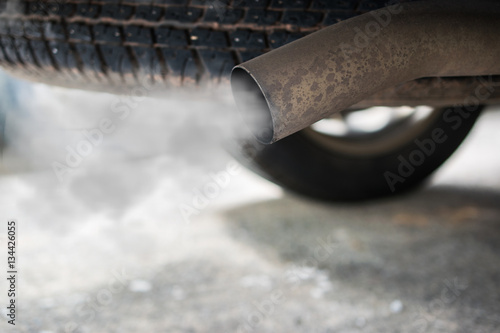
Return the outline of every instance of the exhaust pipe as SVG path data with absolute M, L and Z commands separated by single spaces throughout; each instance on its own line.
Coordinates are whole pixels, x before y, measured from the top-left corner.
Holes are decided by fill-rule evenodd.
M 237 106 L 256 138 L 263 143 L 273 143 L 310 125 L 321 119 L 341 111 L 381 90 L 422 77 L 470 76 L 500 74 L 500 3 L 496 1 L 440 1 L 436 2 L 416 2 L 394 5 L 347 20 L 321 30 L 235 67 L 231 75 L 231 86 Z

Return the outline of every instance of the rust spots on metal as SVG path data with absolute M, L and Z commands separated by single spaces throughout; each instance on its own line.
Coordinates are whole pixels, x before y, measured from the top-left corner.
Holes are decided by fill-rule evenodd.
M 369 40 L 361 46 L 356 44 L 360 31 L 378 22 L 374 16 L 390 9 L 385 8 L 335 24 L 240 65 L 236 67 L 245 70 L 257 82 L 268 103 L 274 129 L 274 137 L 267 143 L 272 143 L 325 117 L 366 101 L 364 105 L 390 105 L 391 101 L 398 101 L 394 105 L 400 105 L 409 101 L 422 105 L 430 99 L 435 102 L 441 98 L 447 102 L 464 102 L 463 97 L 475 92 L 476 85 L 468 86 L 456 80 L 445 84 L 436 81 L 418 82 L 412 86 L 403 82 L 431 76 L 467 76 L 500 74 L 500 63 L 497 58 L 500 53 L 500 3 L 479 0 L 475 2 L 445 0 L 437 2 L 415 2 L 399 4 L 401 10 L 390 15 L 390 24 L 381 26 L 380 33 L 369 36 Z M 500 86 L 490 93 L 490 97 L 499 96 Z M 238 107 L 244 112 L 254 112 L 241 103 Z M 441 85 L 443 93 L 437 94 L 432 90 Z M 468 27 L 463 30 L 456 27 Z

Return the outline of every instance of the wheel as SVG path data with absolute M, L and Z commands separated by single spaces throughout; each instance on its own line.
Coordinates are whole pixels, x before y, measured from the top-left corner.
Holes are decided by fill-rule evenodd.
M 238 64 L 339 21 L 385 6 L 386 0 L 350 0 L 342 1 L 310 0 L 151 0 L 147 2 L 140 0 L 90 0 L 84 1 L 36 0 L 0 0 L 0 66 L 12 73 L 32 80 L 69 87 L 115 92 L 141 85 L 155 87 L 160 91 L 179 91 L 184 88 L 228 86 L 230 70 Z M 252 145 L 258 148 L 251 165 L 266 177 L 296 192 L 325 199 L 346 200 L 364 199 L 401 192 L 417 185 L 434 170 L 456 149 L 471 127 L 479 112 L 474 113 L 463 119 L 457 129 L 452 126 L 457 115 L 449 115 L 449 109 L 440 109 L 429 114 L 425 121 L 412 123 L 413 116 L 397 119 L 382 130 L 360 133 L 350 130 L 349 135 L 325 134 L 320 124 L 267 147 Z M 406 157 L 418 148 L 415 140 L 432 140 L 432 130 L 442 128 L 447 138 L 443 143 L 436 144 L 435 151 L 407 176 L 398 174 L 399 156 Z
M 428 107 L 404 108 L 376 108 L 346 112 L 341 119 L 329 119 L 323 120 L 306 129 L 270 145 L 264 145 L 254 141 L 244 143 L 240 154 L 236 155 L 239 160 L 264 177 L 296 193 L 325 200 L 348 201 L 372 199 L 402 193 L 414 188 L 420 184 L 454 152 L 464 139 L 479 116 L 481 108 L 468 106 L 433 109 Z
M 123 1 L 113 0 L 66 1 L 54 0 L 35 1 L 9 0 L 0 0 L 0 65 L 19 76 L 37 81 L 71 87 L 99 90 L 109 90 L 147 83 L 161 88 L 178 89 L 178 87 L 217 86 L 227 81 L 231 70 L 235 65 L 339 21 L 383 6 L 386 1 L 368 0 L 359 1 L 291 0 L 152 0 L 148 1 L 136 0 Z

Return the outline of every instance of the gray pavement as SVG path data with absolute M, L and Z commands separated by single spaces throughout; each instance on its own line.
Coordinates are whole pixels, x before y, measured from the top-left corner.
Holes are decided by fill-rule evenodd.
M 14 329 L 0 314 L 0 332 L 402 332 L 500 332 L 500 157 L 498 153 L 500 113 L 492 109 L 484 114 L 466 142 L 425 187 L 413 193 L 393 199 L 360 204 L 327 204 L 293 196 L 242 168 L 235 167 L 232 158 L 222 149 L 233 106 L 229 102 L 141 100 L 127 119 L 112 118 L 115 96 L 30 85 L 30 98 L 21 103 L 24 119 L 8 114 L 6 132 L 12 142 L 3 156 L 7 165 L 0 179 L 0 219 L 16 219 L 18 226 L 19 295 L 17 324 Z M 68 145 L 76 149 L 85 132 L 96 128 L 105 116 L 113 120 L 117 128 L 106 135 L 78 165 L 59 179 L 53 168 L 53 161 L 65 161 Z M 205 186 L 226 171 L 228 176 L 207 200 L 193 204 Z M 6 281 L 0 280 L 0 305 L 6 304 Z M 2 226 L 0 244 L 5 244 L 6 226 Z M 5 270 L 5 256 L 0 254 L 0 270 Z

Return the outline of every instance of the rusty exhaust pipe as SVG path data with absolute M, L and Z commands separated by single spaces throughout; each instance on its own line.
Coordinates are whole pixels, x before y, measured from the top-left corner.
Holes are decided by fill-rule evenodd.
M 347 20 L 321 30 L 235 67 L 231 75 L 231 84 L 236 103 L 257 139 L 264 143 L 272 143 L 304 128 L 323 118 L 341 111 L 381 90 L 408 81 L 423 77 L 450 76 L 468 76 L 500 74 L 500 3 L 496 1 L 476 1 L 472 2 L 440 1 L 436 2 L 416 2 L 394 5 Z

